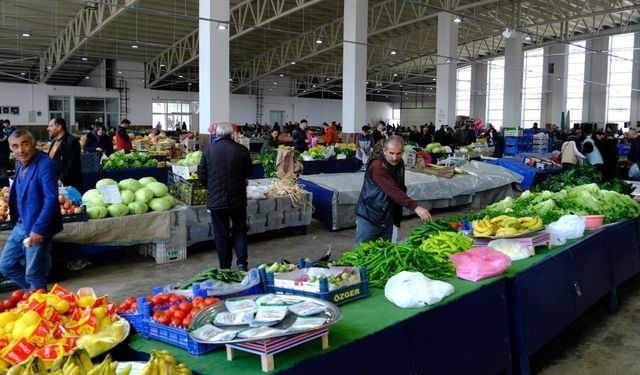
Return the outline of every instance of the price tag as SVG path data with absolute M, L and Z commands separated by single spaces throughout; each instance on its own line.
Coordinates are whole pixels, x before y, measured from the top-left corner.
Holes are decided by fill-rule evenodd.
M 187 180 L 191 179 L 189 169 L 189 167 L 185 166 L 178 166 L 174 165 L 173 167 L 172 165 L 172 172 L 177 175 Z
M 100 186 L 100 191 L 102 196 L 105 203 L 112 204 L 122 203 L 122 199 L 117 185 L 113 184 L 108 185 Z

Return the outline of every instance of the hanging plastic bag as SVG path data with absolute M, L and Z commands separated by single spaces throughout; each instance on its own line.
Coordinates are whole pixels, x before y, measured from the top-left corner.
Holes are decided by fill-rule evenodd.
M 637 163 L 634 163 L 630 168 L 628 172 L 628 174 L 629 178 L 634 179 L 640 179 L 640 168 Z
M 564 215 L 557 221 L 548 225 L 547 230 L 551 238 L 550 244 L 555 246 L 565 244 L 567 239 L 573 239 L 582 237 L 584 234 L 585 226 L 585 222 L 583 217 L 576 215 Z
M 388 280 L 385 286 L 385 297 L 390 301 L 400 307 L 405 308 L 417 308 L 438 303 L 447 296 L 452 294 L 455 290 L 453 285 L 437 280 L 432 280 L 428 278 L 421 273 L 415 272 L 402 271 Z
M 486 247 L 480 247 L 471 249 L 467 251 L 450 255 L 450 259 L 456 268 L 456 276 L 462 279 L 472 281 L 476 281 L 496 276 L 505 272 L 511 264 L 510 257 L 492 248 Z
M 488 243 L 486 247 L 492 248 L 510 257 L 511 261 L 515 261 L 525 259 L 531 256 L 535 255 L 535 250 L 533 246 L 522 243 L 516 240 L 506 239 L 496 239 L 498 240 L 493 240 Z
M 324 157 L 325 159 L 329 159 L 336 155 L 335 149 L 334 146 L 328 146 L 324 151 Z

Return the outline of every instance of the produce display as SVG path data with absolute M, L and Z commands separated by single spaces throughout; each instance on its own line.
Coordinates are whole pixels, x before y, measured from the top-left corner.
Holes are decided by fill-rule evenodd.
M 344 155 L 348 158 L 350 158 L 355 157 L 356 151 L 357 149 L 355 144 L 351 143 L 347 144 L 343 143 L 337 143 L 334 147 L 337 155 Z
M 268 149 L 260 154 L 260 161 L 263 167 L 264 173 L 264 178 L 272 178 L 276 177 L 276 162 L 278 150 L 274 149 Z
M 8 201 L 10 191 L 9 187 L 3 187 L 0 191 L 0 222 L 5 222 L 10 220 L 10 212 Z
M 214 280 L 223 282 L 228 283 L 238 283 L 242 282 L 245 276 L 245 273 L 233 270 L 227 269 L 223 269 L 213 268 L 201 272 L 191 279 L 181 285 L 178 289 L 188 289 L 194 284 L 203 282 L 209 280 Z
M 102 165 L 102 169 L 106 171 L 111 170 L 131 169 L 140 168 L 153 168 L 158 167 L 158 161 L 152 158 L 148 153 L 140 152 L 125 153 L 124 151 L 116 151 L 105 160 Z
M 538 216 L 532 217 L 529 216 L 525 217 L 517 218 L 505 215 L 501 215 L 492 219 L 486 215 L 483 219 L 473 220 L 473 235 L 476 237 L 503 237 L 538 231 L 543 227 L 542 219 Z
M 446 147 L 447 146 L 443 146 L 439 143 L 435 142 L 427 145 L 424 149 L 426 152 L 434 154 L 438 154 L 450 152 L 450 148 L 448 151 Z
M 356 268 L 348 266 L 344 267 L 334 267 L 324 268 L 314 267 L 295 270 L 289 272 L 279 273 L 273 277 L 273 286 L 277 288 L 283 288 L 291 290 L 298 290 L 315 293 L 322 293 L 321 280 L 326 280 L 327 284 L 327 290 L 330 291 L 343 287 L 356 284 L 361 282 L 360 274 Z
M 61 213 L 64 217 L 66 215 L 79 214 L 83 211 L 81 205 L 77 205 L 67 197 L 64 195 L 60 194 L 58 197 Z M 0 213 L 1 211 L 2 204 L 0 204 Z M 7 216 L 8 214 L 8 205 L 7 207 Z M 2 218 L 0 215 L 0 219 Z
M 3 311 L 0 315 L 0 370 L 4 372 L 10 367 L 28 360 L 35 356 L 48 363 L 52 362 L 77 348 L 85 348 L 91 357 L 107 351 L 123 339 L 128 331 L 126 322 L 118 318 L 112 304 L 106 296 L 98 298 L 91 293 L 75 294 L 56 284 L 48 293 L 42 290 L 34 292 L 15 291 L 7 302 L 3 303 Z
M 159 324 L 181 328 L 187 328 L 191 322 L 192 318 L 201 310 L 206 307 L 219 302 L 219 299 L 212 297 L 196 297 L 192 299 L 182 295 L 171 293 L 165 294 L 158 294 L 146 297 L 146 301 L 150 304 L 152 312 L 152 319 Z M 135 297 L 129 297 L 116 307 L 117 313 L 136 313 L 138 307 Z
M 627 195 L 620 194 L 613 191 L 601 189 L 594 183 L 561 190 L 557 192 L 544 191 L 539 193 L 526 191 L 516 199 L 509 197 L 491 205 L 479 213 L 476 217 L 497 217 L 501 215 L 508 215 L 514 217 L 525 217 L 533 215 L 540 216 L 545 225 L 558 220 L 561 216 L 572 212 L 582 215 L 604 215 L 604 223 L 611 223 L 626 219 L 640 216 L 640 204 Z
M 293 271 L 298 268 L 295 264 L 283 262 L 274 262 L 272 265 L 268 266 L 264 265 L 264 264 L 259 267 L 265 267 L 267 268 L 267 272 L 280 273 L 289 272 Z
M 178 363 L 176 359 L 166 350 L 160 351 L 152 350 L 150 360 L 136 375 L 191 375 L 192 373 L 190 369 L 183 363 Z
M 144 214 L 150 210 L 155 211 L 167 211 L 174 207 L 176 203 L 175 198 L 168 194 L 168 187 L 164 184 L 157 181 L 152 177 L 144 177 L 139 180 L 131 179 L 126 179 L 119 182 L 108 178 L 99 180 L 96 184 L 96 188 L 88 190 L 82 197 L 82 203 L 87 206 L 87 215 L 89 219 L 100 219 L 108 216 L 113 217 L 119 217 L 129 215 Z M 110 204 L 106 204 L 99 188 L 106 185 L 117 185 L 121 198 L 122 203 Z
M 328 149 L 323 145 L 317 145 L 312 147 L 311 147 L 306 151 L 301 154 L 301 157 L 305 160 L 309 159 L 310 160 L 322 160 L 326 159 L 325 152 Z
M 588 184 L 595 183 L 599 185 L 601 189 L 614 191 L 621 194 L 630 195 L 633 191 L 633 186 L 629 183 L 623 180 L 616 178 L 609 182 L 602 184 L 602 174 L 591 164 L 586 163 L 583 165 L 577 165 L 561 173 L 550 175 L 544 180 L 533 187 L 532 191 L 537 192 L 541 192 L 547 190 L 553 192 L 557 192 L 563 189 Z
M 186 154 L 185 158 L 177 161 L 176 165 L 181 166 L 193 167 L 197 167 L 200 164 L 202 156 L 202 151 L 194 151 L 196 152 L 191 152 Z

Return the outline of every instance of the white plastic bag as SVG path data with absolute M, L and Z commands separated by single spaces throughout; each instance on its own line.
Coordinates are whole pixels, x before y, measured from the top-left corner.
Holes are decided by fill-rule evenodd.
M 533 246 L 528 246 L 516 240 L 504 239 L 496 239 L 498 240 L 493 240 L 488 243 L 487 246 L 495 249 L 507 255 L 514 261 L 525 259 L 531 256 L 535 255 L 535 250 Z
M 455 290 L 453 285 L 437 280 L 432 280 L 426 277 L 422 273 L 403 271 L 390 278 L 385 286 L 385 297 L 390 301 L 396 305 L 403 308 L 418 308 L 438 303 L 447 296 L 452 294 Z
M 336 155 L 335 149 L 334 146 L 328 146 L 324 151 L 324 155 L 325 159 L 329 159 L 334 156 Z
M 637 163 L 634 163 L 631 167 L 628 172 L 628 177 L 632 179 L 639 179 L 640 177 L 640 169 Z
M 561 245 L 565 243 L 567 239 L 573 239 L 582 237 L 584 234 L 585 226 L 585 222 L 583 217 L 576 215 L 564 215 L 557 221 L 548 225 L 547 230 L 549 232 L 551 239 L 551 245 Z

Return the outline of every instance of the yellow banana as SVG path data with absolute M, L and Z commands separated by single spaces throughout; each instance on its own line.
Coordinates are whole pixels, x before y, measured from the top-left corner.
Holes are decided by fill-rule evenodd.
M 493 224 L 498 224 L 500 223 L 504 220 L 510 217 L 506 215 L 500 215 L 500 216 L 493 218 L 489 221 Z
M 16 366 L 12 366 L 7 372 L 7 375 L 21 375 L 25 372 L 25 368 L 23 366 L 19 365 L 14 365 Z
M 120 370 L 116 372 L 116 375 L 129 375 L 129 374 L 131 371 L 132 367 L 131 363 L 127 363 L 129 364 L 124 365 Z
M 77 352 L 76 351 L 77 358 L 77 362 L 81 367 L 81 374 L 85 374 L 92 370 L 94 366 L 88 353 L 86 349 L 82 349 Z

